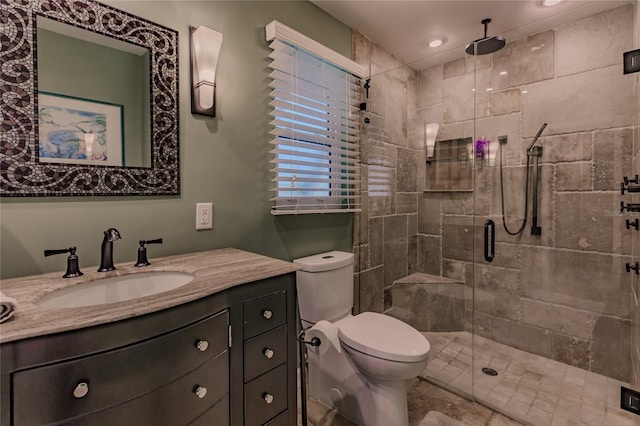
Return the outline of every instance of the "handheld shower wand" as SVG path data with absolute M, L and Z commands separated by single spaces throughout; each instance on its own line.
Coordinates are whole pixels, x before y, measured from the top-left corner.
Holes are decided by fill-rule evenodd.
M 535 136 L 532 142 L 526 150 L 527 155 L 526 168 L 525 188 L 524 217 L 521 225 L 515 232 L 509 229 L 506 222 L 505 206 L 503 168 L 502 153 L 502 142 L 499 147 L 500 151 L 500 183 L 501 197 L 502 217 L 503 227 L 508 234 L 513 236 L 518 235 L 523 231 L 526 226 L 527 221 L 528 205 L 529 179 L 529 174 L 530 158 L 533 157 L 539 158 L 542 154 L 542 147 L 536 147 L 534 146 L 547 126 L 547 122 L 543 124 Z M 531 230 L 533 235 L 541 235 L 541 229 L 537 224 L 537 209 L 538 199 L 537 195 L 538 173 L 538 163 L 536 159 L 535 168 L 535 176 L 533 188 L 533 215 L 532 219 L 533 223 Z
M 528 148 L 526 153 L 530 153 L 532 150 L 538 139 L 541 135 L 543 131 L 544 131 L 548 124 L 549 123 L 543 123 L 543 124 L 535 136 L 532 142 Z

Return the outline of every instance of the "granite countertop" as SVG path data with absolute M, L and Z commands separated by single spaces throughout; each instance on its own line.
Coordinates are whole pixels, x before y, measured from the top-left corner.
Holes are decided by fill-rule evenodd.
M 109 272 L 96 272 L 97 267 L 83 267 L 84 276 L 67 279 L 62 278 L 63 272 L 59 272 L 2 280 L 0 288 L 4 294 L 17 299 L 18 303 L 14 318 L 0 325 L 0 344 L 21 339 L 66 331 L 107 323 L 142 315 L 172 307 L 210 295 L 235 286 L 296 271 L 301 268 L 292 263 L 232 248 L 223 249 L 151 259 L 152 265 L 140 268 L 132 266 L 134 262 L 116 264 L 117 269 Z M 176 289 L 154 295 L 119 303 L 73 308 L 42 308 L 35 305 L 34 301 L 43 296 L 57 290 L 101 279 L 137 273 L 154 271 L 168 271 L 189 273 L 196 277 L 189 283 Z

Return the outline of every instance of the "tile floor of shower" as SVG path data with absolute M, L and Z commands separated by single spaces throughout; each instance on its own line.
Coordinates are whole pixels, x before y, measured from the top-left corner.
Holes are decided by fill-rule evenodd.
M 475 356 L 473 367 L 476 403 L 457 395 L 470 396 L 472 372 L 472 334 L 465 332 L 437 333 L 422 333 L 429 339 L 431 346 L 428 365 L 422 375 L 411 384 L 408 394 L 409 426 L 453 426 L 458 425 L 481 426 L 533 425 L 570 426 L 634 426 L 634 415 L 620 409 L 620 387 L 630 384 L 510 347 L 479 336 L 473 336 Z M 309 424 L 315 426 L 349 426 L 354 425 L 316 401 L 308 401 Z M 490 367 L 497 372 L 498 376 L 488 376 L 480 370 L 484 367 Z

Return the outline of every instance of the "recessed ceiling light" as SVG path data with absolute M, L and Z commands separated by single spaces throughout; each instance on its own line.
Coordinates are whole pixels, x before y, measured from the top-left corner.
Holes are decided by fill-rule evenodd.
M 542 6 L 553 6 L 561 2 L 563 0 L 541 0 L 540 2 Z
M 444 38 L 437 38 L 428 42 L 428 46 L 432 48 L 435 48 L 441 46 L 444 42 L 445 41 Z
M 509 73 L 506 71 L 501 71 L 500 70 L 499 75 L 506 75 Z

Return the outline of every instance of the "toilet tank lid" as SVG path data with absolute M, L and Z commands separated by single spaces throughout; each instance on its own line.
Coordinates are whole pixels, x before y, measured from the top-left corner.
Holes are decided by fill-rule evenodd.
M 337 251 L 328 252 L 292 260 L 294 263 L 300 265 L 303 271 L 310 272 L 316 272 L 327 271 L 341 268 L 353 264 L 353 253 Z

